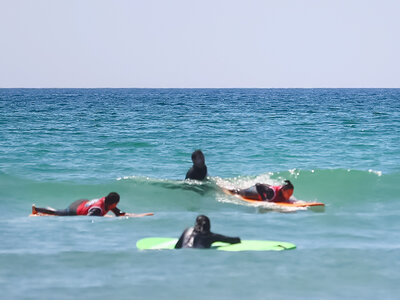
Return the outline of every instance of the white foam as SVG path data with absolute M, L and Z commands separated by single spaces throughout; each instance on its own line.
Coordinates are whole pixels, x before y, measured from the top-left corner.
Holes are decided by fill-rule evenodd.
M 368 172 L 371 173 L 378 175 L 378 176 L 382 176 L 382 171 L 377 171 L 370 169 L 369 168 Z

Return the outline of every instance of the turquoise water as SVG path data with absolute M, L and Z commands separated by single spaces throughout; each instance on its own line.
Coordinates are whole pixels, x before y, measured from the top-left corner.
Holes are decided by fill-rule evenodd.
M 400 89 L 4 89 L 0 89 L 0 285 L 3 299 L 95 299 L 108 297 L 142 299 L 216 299 L 285 299 L 292 297 L 299 299 L 376 298 L 395 299 L 399 296 L 400 215 Z M 185 228 L 192 225 L 198 213 L 210 216 L 212 231 L 242 238 L 287 241 L 298 245 L 296 250 L 277 252 L 245 252 L 231 253 L 208 250 L 138 251 L 135 245 L 138 239 L 151 236 L 178 237 Z M 277 211 L 250 206 L 222 193 L 218 187 L 247 187 L 257 182 L 279 183 L 288 177 L 295 185 L 294 198 L 309 201 L 318 201 L 326 203 L 325 212 L 301 211 Z M 76 199 L 101 197 L 112 190 L 121 194 L 120 209 L 131 212 L 155 212 L 154 216 L 135 219 L 82 217 L 66 217 L 28 218 L 32 204 L 63 208 Z M 210 179 L 207 183 L 186 182 L 182 180 L 191 164 L 190 153 L 199 148 L 205 153 Z

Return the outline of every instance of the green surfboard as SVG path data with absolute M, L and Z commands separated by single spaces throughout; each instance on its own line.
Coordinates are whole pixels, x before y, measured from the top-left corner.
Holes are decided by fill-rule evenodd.
M 242 240 L 241 243 L 235 244 L 230 244 L 221 242 L 217 242 L 213 243 L 211 248 L 213 249 L 225 251 L 277 251 L 295 249 L 296 245 L 286 242 L 273 241 L 255 240 Z M 136 242 L 136 247 L 141 250 L 155 250 L 170 249 L 174 249 L 176 242 L 177 244 L 178 239 L 174 238 L 151 237 L 149 238 L 145 238 L 140 240 Z

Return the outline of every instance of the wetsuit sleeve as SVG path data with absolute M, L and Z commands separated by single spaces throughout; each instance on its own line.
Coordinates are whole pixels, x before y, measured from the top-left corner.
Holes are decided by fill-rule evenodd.
M 101 209 L 97 207 L 92 207 L 94 208 L 90 208 L 87 214 L 89 216 L 102 216 L 101 211 Z
M 233 244 L 240 243 L 241 241 L 242 240 L 238 237 L 230 237 L 219 234 L 213 234 L 213 242 L 219 241 L 222 242 Z
M 115 208 L 111 211 L 117 216 L 123 216 L 127 213 L 121 211 L 121 210 L 116 207 L 117 208 Z
M 189 230 L 187 228 L 181 235 L 178 241 L 175 246 L 175 249 L 179 249 L 182 248 L 184 239 L 185 236 L 187 231 Z

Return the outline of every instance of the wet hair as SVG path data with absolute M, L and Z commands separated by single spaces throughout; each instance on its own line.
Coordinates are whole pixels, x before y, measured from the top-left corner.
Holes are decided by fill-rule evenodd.
M 120 198 L 119 194 L 115 192 L 112 192 L 108 194 L 105 198 L 105 204 L 107 205 L 111 205 L 119 202 Z
M 204 155 L 200 149 L 196 150 L 192 153 L 191 158 L 194 164 L 198 166 L 199 164 L 199 162 L 201 166 L 205 164 L 205 159 Z
M 196 222 L 194 227 L 194 231 L 197 232 L 206 233 L 210 232 L 210 221 L 208 217 L 204 215 L 200 215 L 196 218 Z
M 282 186 L 282 189 L 287 190 L 294 190 L 294 188 L 293 184 L 288 180 L 283 181 L 286 183 Z

